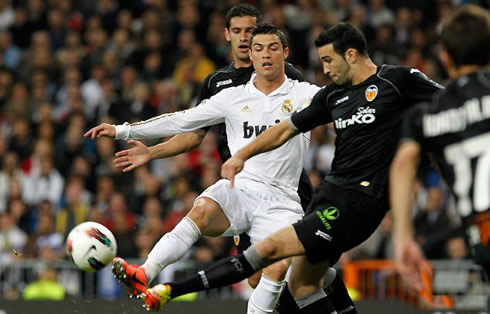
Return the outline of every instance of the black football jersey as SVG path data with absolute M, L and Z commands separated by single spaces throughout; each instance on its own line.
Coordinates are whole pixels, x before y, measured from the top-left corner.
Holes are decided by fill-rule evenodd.
M 413 140 L 419 143 L 424 151 L 432 153 L 436 160 L 443 176 L 454 194 L 458 211 L 462 219 L 468 242 L 476 258 L 490 262 L 490 116 L 490 71 L 480 71 L 461 77 L 450 84 L 444 92 L 436 96 L 431 102 L 421 104 L 410 110 L 403 125 L 402 134 L 402 140 Z
M 354 190 L 377 197 L 386 197 L 388 180 L 389 167 L 397 147 L 399 139 L 401 120 L 406 113 L 406 109 L 423 100 L 429 100 L 435 92 L 441 90 L 442 86 L 433 81 L 416 69 L 400 66 L 383 65 L 378 68 L 376 73 L 361 83 L 353 86 L 331 84 L 326 86 L 315 95 L 310 105 L 299 110 L 292 115 L 291 122 L 302 132 L 308 131 L 319 125 L 333 122 L 337 135 L 335 144 L 336 148 L 331 170 L 324 179 L 329 182 L 344 188 Z

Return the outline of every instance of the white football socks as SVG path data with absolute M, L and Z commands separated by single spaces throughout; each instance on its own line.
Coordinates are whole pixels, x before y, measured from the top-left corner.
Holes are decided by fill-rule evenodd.
M 201 236 L 201 232 L 195 223 L 189 217 L 184 217 L 175 227 L 172 231 L 164 235 L 153 248 L 149 254 L 147 259 L 143 265 L 147 279 L 148 284 L 168 265 L 177 261 L 180 260 L 191 247 Z
M 257 286 L 251 295 L 248 304 L 247 313 L 262 314 L 273 313 L 274 309 L 285 286 L 286 281 L 278 281 L 272 280 L 268 278 L 263 274 Z

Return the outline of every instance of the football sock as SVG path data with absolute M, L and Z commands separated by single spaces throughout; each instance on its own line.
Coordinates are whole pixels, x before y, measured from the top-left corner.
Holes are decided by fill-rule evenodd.
M 248 302 L 248 308 L 247 313 L 250 314 L 254 313 L 259 314 L 272 313 L 277 303 L 282 291 L 286 285 L 286 281 L 277 281 L 267 278 L 263 273 L 262 276 L 257 287 L 254 290 Z
M 357 314 L 357 311 L 352 300 L 349 295 L 345 285 L 339 274 L 337 274 L 335 269 L 329 268 L 326 278 L 326 286 L 324 289 L 335 310 L 336 310 L 338 314 Z M 334 277 L 330 284 L 328 284 L 329 278 L 333 272 Z
M 189 217 L 184 217 L 175 227 L 172 231 L 164 235 L 157 243 L 150 252 L 146 261 L 142 266 L 145 268 L 145 273 L 147 277 L 147 282 L 149 283 L 168 265 L 181 259 L 195 242 L 200 238 L 201 232 L 194 222 Z
M 296 303 L 294 299 L 286 285 L 286 287 L 280 297 L 278 306 L 277 307 L 277 311 L 281 314 L 293 314 L 299 312 L 299 308 Z M 328 287 L 334 280 L 336 276 L 336 270 L 333 268 L 329 268 L 326 275 L 325 282 L 325 286 Z M 328 292 L 327 292 L 326 287 L 324 290 L 328 297 Z
M 307 296 L 295 298 L 296 303 L 300 309 L 298 313 L 307 314 L 311 314 L 313 313 L 318 314 L 322 313 L 331 314 L 336 313 L 333 307 L 326 294 L 323 290 L 319 290 Z
M 247 278 L 267 265 L 258 255 L 253 246 L 251 246 L 242 254 L 224 259 L 212 265 L 206 269 L 198 272 L 198 274 L 180 282 L 172 283 L 165 283 L 171 287 L 171 296 L 172 298 L 189 293 L 199 291 L 226 286 L 240 281 Z
M 296 303 L 293 296 L 291 294 L 286 283 L 285 287 L 279 299 L 278 305 L 276 309 L 280 314 L 294 314 L 299 312 L 299 308 Z

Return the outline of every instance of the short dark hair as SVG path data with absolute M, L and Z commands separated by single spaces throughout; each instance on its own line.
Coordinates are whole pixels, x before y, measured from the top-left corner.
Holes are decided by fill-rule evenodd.
M 276 35 L 279 39 L 281 43 L 283 49 L 287 47 L 287 42 L 285 34 L 276 26 L 272 24 L 268 23 L 262 23 L 258 25 L 257 26 L 257 27 L 252 33 L 250 40 L 250 46 L 252 46 L 253 40 L 256 35 L 265 34 L 271 34 Z
M 339 23 L 321 32 L 315 41 L 315 46 L 318 48 L 329 44 L 333 44 L 334 51 L 343 57 L 346 51 L 350 48 L 356 49 L 359 53 L 363 55 L 367 55 L 367 44 L 366 39 L 362 32 L 357 28 L 350 23 Z
M 467 65 L 486 65 L 489 63 L 490 39 L 490 14 L 485 10 L 475 5 L 466 5 L 461 8 L 445 22 L 442 28 L 441 35 L 442 44 L 452 58 L 456 66 Z
M 226 28 L 229 29 L 230 25 L 230 20 L 234 17 L 238 17 L 249 16 L 254 17 L 256 18 L 256 22 L 259 23 L 262 21 L 262 17 L 260 11 L 255 7 L 249 4 L 239 4 L 234 6 L 228 11 L 228 12 L 225 18 L 226 22 Z

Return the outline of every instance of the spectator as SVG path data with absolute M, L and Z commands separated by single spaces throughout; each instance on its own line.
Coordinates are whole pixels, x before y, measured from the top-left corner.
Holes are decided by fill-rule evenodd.
M 46 269 L 40 273 L 38 280 L 31 283 L 26 286 L 23 293 L 23 300 L 48 300 L 59 301 L 64 299 L 65 295 L 65 290 L 63 286 L 57 281 L 57 274 L 55 270 L 51 269 Z
M 23 179 L 23 173 L 19 165 L 18 155 L 10 151 L 5 154 L 3 161 L 3 166 L 0 172 L 0 212 L 5 212 L 7 208 L 7 203 L 9 198 L 10 192 L 9 190 L 13 180 L 14 181 L 21 182 Z
M 25 254 L 25 250 L 28 238 L 27 234 L 14 224 L 11 214 L 4 212 L 0 214 L 0 242 L 1 246 L 0 257 L 0 265 L 5 266 L 13 262 L 15 259 L 20 258 Z
M 63 192 L 64 184 L 64 179 L 59 172 L 54 166 L 53 158 L 49 156 L 45 156 L 40 158 L 39 172 L 34 172 L 24 179 L 23 192 L 23 198 L 29 205 L 37 206 L 42 200 L 46 199 L 50 200 L 53 204 L 59 204 Z
M 46 214 L 42 214 L 39 218 L 35 233 L 30 236 L 27 251 L 27 256 L 31 258 L 37 258 L 49 262 L 60 260 L 64 255 L 64 238 L 62 234 L 55 232 L 55 223 L 52 215 Z

